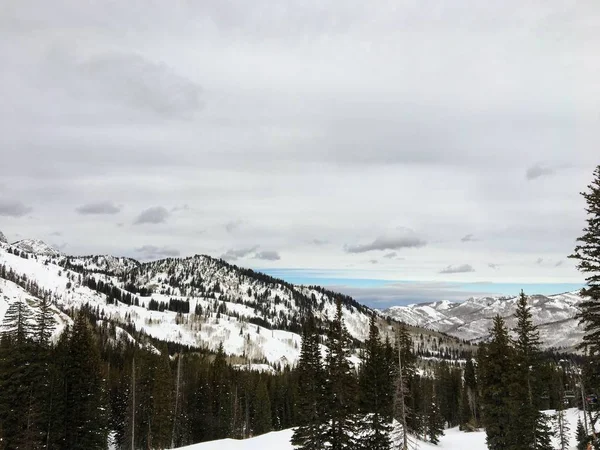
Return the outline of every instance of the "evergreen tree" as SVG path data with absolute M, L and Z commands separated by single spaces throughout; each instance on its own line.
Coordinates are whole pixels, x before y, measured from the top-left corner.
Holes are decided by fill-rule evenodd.
M 588 444 L 590 440 L 585 430 L 583 423 L 579 417 L 577 424 L 576 432 L 577 450 L 586 450 Z
M 568 450 L 569 446 L 569 434 L 570 428 L 566 416 L 565 412 L 562 406 L 558 410 L 556 416 L 556 436 L 558 439 L 559 450 Z
M 66 380 L 65 428 L 66 430 L 65 447 L 73 450 L 102 449 L 107 447 L 107 420 L 105 412 L 107 408 L 99 349 L 87 319 L 81 311 L 75 320 L 69 345 L 69 350 Z
M 410 385 L 413 380 L 415 373 L 415 356 L 412 349 L 412 340 L 405 326 L 403 324 L 398 331 L 396 338 L 396 356 L 398 364 L 396 368 L 396 380 L 394 404 L 394 415 L 400 426 L 401 430 L 402 449 L 407 450 L 409 442 L 409 433 L 418 430 L 418 416 L 411 414 L 410 406 L 411 398 L 411 394 Z
M 324 417 L 325 421 L 324 434 L 325 438 L 329 443 L 331 450 L 341 450 L 354 449 L 358 447 L 356 440 L 357 436 L 356 405 L 357 395 L 357 384 L 354 370 L 350 364 L 350 338 L 343 321 L 341 301 L 338 299 L 335 318 L 331 323 L 329 334 L 329 347 L 326 359 L 326 391 Z
M 31 322 L 34 317 L 25 302 L 21 300 L 17 300 L 11 304 L 7 310 L 3 319 L 3 337 L 18 346 L 23 344 L 30 339 L 33 331 Z
M 253 435 L 260 435 L 269 432 L 273 430 L 271 411 L 271 404 L 267 387 L 265 381 L 261 378 L 256 385 L 253 400 L 252 414 L 253 426 Z
M 550 422 L 550 417 L 543 413 L 539 412 L 536 417 L 535 428 L 535 436 L 533 445 L 525 447 L 523 443 L 518 443 L 512 448 L 518 449 L 527 448 L 531 448 L 535 450 L 545 450 L 552 449 L 552 438 L 554 435 Z
M 587 299 L 580 304 L 581 312 L 579 316 L 584 326 L 585 334 L 581 347 L 587 347 L 591 355 L 600 356 L 600 165 L 594 171 L 595 178 L 588 187 L 588 191 L 581 193 L 587 204 L 586 211 L 588 216 L 587 225 L 583 230 L 583 235 L 577 239 L 578 243 L 570 257 L 578 260 L 577 267 L 582 273 L 586 274 L 586 286 L 580 293 Z
M 436 401 L 435 397 L 430 405 L 428 417 L 427 430 L 427 435 L 430 442 L 434 444 L 438 444 L 440 436 L 444 435 L 444 420 Z
M 538 426 L 545 427 L 543 418 L 539 417 L 540 413 L 534 400 L 539 396 L 539 390 L 536 383 L 536 375 L 539 371 L 539 359 L 540 347 L 539 332 L 533 322 L 531 313 L 527 298 L 522 290 L 518 299 L 515 316 L 517 321 L 514 331 L 516 335 L 514 356 L 515 360 L 510 387 L 510 413 L 511 417 L 508 440 L 510 448 L 518 449 L 523 447 L 532 448 L 537 437 L 544 430 L 537 430 Z
M 465 364 L 463 386 L 461 400 L 461 423 L 472 428 L 479 428 L 479 402 L 476 376 L 474 363 L 472 359 L 468 358 Z
M 365 416 L 361 423 L 361 433 L 360 444 L 364 449 L 377 450 L 389 450 L 391 444 L 390 437 L 392 408 L 391 399 L 389 394 L 392 390 L 391 377 L 389 376 L 390 368 L 385 358 L 385 349 L 380 339 L 374 315 L 370 317 L 369 335 L 365 347 L 362 364 L 359 376 L 360 396 L 360 403 L 361 411 Z
M 51 303 L 48 296 L 42 296 L 35 314 L 35 324 L 34 328 L 35 340 L 42 346 L 48 346 L 52 333 L 56 326 L 56 320 L 51 308 Z
M 512 349 L 509 344 L 509 337 L 504 321 L 499 315 L 493 319 L 490 342 L 481 346 L 478 352 L 478 366 L 480 370 L 480 387 L 482 394 L 482 403 L 483 423 L 486 429 L 487 445 L 490 450 L 505 450 L 509 448 L 508 435 L 510 424 L 509 384 L 511 375 L 514 369 Z
M 153 381 L 152 396 L 152 403 L 153 403 L 151 424 L 152 434 L 152 443 L 155 448 L 168 448 L 171 442 L 173 410 L 173 388 L 174 384 L 171 372 L 168 348 L 164 345 L 157 363 Z
M 320 352 L 318 336 L 315 327 L 314 319 L 312 315 L 308 318 L 303 330 L 301 352 L 297 369 L 299 392 L 297 409 L 299 426 L 295 429 L 292 439 L 292 444 L 303 450 L 318 450 L 323 448 L 324 442 L 322 427 L 323 422 L 324 390 L 325 376 Z

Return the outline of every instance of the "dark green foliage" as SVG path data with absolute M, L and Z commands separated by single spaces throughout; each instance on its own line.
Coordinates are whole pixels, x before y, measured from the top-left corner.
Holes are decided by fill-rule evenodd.
M 365 343 L 365 350 L 363 356 L 363 362 L 359 376 L 360 398 L 360 408 L 364 418 L 360 425 L 362 449 L 385 450 L 390 448 L 391 443 L 389 435 L 391 427 L 393 400 L 391 394 L 393 390 L 393 369 L 392 360 L 386 359 L 386 348 L 380 340 L 379 331 L 375 322 L 375 316 L 370 317 L 369 337 Z
M 529 448 L 536 450 L 545 450 L 552 449 L 552 438 L 555 434 L 553 428 L 552 430 L 550 417 L 543 413 L 538 412 L 534 426 L 535 428 L 535 435 L 533 445 L 525 444 L 521 442 L 517 442 L 512 448 L 516 449 Z
M 299 424 L 292 437 L 292 444 L 303 450 L 318 450 L 323 448 L 324 442 L 322 427 L 323 418 L 325 374 L 321 358 L 318 335 L 315 331 L 314 322 L 311 315 L 303 331 L 301 352 L 297 370 L 299 391 L 297 411 Z
M 480 372 L 480 388 L 482 392 L 482 403 L 483 423 L 486 429 L 488 449 L 493 450 L 505 450 L 509 448 L 508 434 L 510 425 L 510 406 L 509 402 L 510 394 L 509 388 L 511 375 L 514 368 L 514 352 L 510 345 L 508 334 L 504 321 L 500 316 L 496 316 L 493 321 L 490 342 L 482 346 L 478 354 L 478 365 Z
M 73 450 L 98 449 L 107 448 L 107 433 L 106 395 L 99 349 L 87 318 L 83 314 L 79 314 L 75 320 L 69 344 L 68 359 L 65 376 L 65 447 Z
M 535 401 L 539 396 L 537 377 L 539 366 L 539 335 L 537 327 L 533 325 L 532 317 L 526 296 L 521 292 L 517 305 L 517 309 L 515 314 L 517 321 L 514 331 L 516 335 L 516 339 L 514 343 L 514 365 L 511 375 L 509 409 L 510 418 L 509 437 L 510 448 L 519 448 L 523 446 L 532 448 L 536 440 L 536 436 L 541 435 L 538 425 L 543 427 L 544 421 L 540 416 L 539 409 Z
M 577 260 L 577 269 L 586 275 L 586 286 L 581 293 L 589 298 L 580 304 L 581 312 L 579 316 L 586 332 L 582 345 L 588 349 L 592 355 L 600 355 L 600 165 L 594 170 L 594 179 L 588 187 L 588 191 L 581 194 L 586 201 L 587 225 L 583 230 L 583 235 L 577 239 L 577 244 L 571 257 Z
M 585 430 L 584 425 L 579 417 L 577 424 L 576 432 L 577 450 L 586 450 L 587 446 L 590 441 L 590 437 L 587 434 Z
M 350 352 L 350 338 L 343 322 L 342 314 L 341 301 L 338 301 L 335 319 L 331 322 L 325 368 L 327 376 L 325 383 L 324 418 L 324 438 L 329 442 L 331 450 L 337 450 L 356 449 L 358 445 L 356 441 L 357 425 L 357 382 L 354 371 L 349 362 Z

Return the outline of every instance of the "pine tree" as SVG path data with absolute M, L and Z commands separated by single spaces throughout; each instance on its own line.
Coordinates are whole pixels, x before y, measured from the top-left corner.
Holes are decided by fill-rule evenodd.
M 388 375 L 389 371 L 385 357 L 385 349 L 380 340 L 379 333 L 373 314 L 370 319 L 369 336 L 365 344 L 365 349 L 359 377 L 361 410 L 365 417 L 361 423 L 361 433 L 360 444 L 364 449 L 375 450 L 389 450 L 391 443 L 389 435 L 391 428 L 391 405 L 389 393 L 392 389 L 391 379 Z
M 326 389 L 324 417 L 325 421 L 324 435 L 330 446 L 331 450 L 341 450 L 354 449 L 358 446 L 356 442 L 357 428 L 356 416 L 357 384 L 354 371 L 350 364 L 350 338 L 343 321 L 341 301 L 337 300 L 336 317 L 331 323 L 329 334 L 329 347 L 326 359 Z
M 253 398 L 252 405 L 253 435 L 260 435 L 269 432 L 273 429 L 271 411 L 271 404 L 265 380 L 261 379 L 256 384 L 256 386 Z
M 411 414 L 410 401 L 410 384 L 413 379 L 415 372 L 415 357 L 412 350 L 412 341 L 406 328 L 403 324 L 398 331 L 396 339 L 396 355 L 397 353 L 396 381 L 394 403 L 394 416 L 398 422 L 401 428 L 401 434 L 402 444 L 401 449 L 408 450 L 409 442 L 409 432 L 415 431 L 417 418 Z
M 581 273 L 586 274 L 586 287 L 581 291 L 581 295 L 588 298 L 580 304 L 581 313 L 579 317 L 584 326 L 585 334 L 581 347 L 587 347 L 591 355 L 600 355 L 600 165 L 594 171 L 595 178 L 588 187 L 588 191 L 581 193 L 587 204 L 586 211 L 588 216 L 587 225 L 583 230 L 584 234 L 577 239 L 578 242 L 570 258 L 578 260 L 577 267 Z
M 480 370 L 480 387 L 482 394 L 482 403 L 483 423 L 486 429 L 487 445 L 490 450 L 505 450 L 509 448 L 508 433 L 511 420 L 509 398 L 510 393 L 509 388 L 510 377 L 514 368 L 513 359 L 513 352 L 510 346 L 508 333 L 504 321 L 499 315 L 493 319 L 490 342 L 481 346 L 478 352 L 478 366 Z
M 10 305 L 5 314 L 2 325 L 3 331 L 3 337 L 7 339 L 12 343 L 18 346 L 23 344 L 30 339 L 33 331 L 31 323 L 33 316 L 25 302 L 20 300 L 17 300 Z
M 577 424 L 576 432 L 577 450 L 586 450 L 588 444 L 590 440 L 585 430 L 583 423 L 579 417 Z
M 466 362 L 464 372 L 464 377 L 461 401 L 461 419 L 462 425 L 474 429 L 479 428 L 479 404 L 477 382 L 475 371 L 475 366 L 473 360 L 469 358 Z
M 301 352 L 297 369 L 299 392 L 297 409 L 299 426 L 295 429 L 292 439 L 292 444 L 303 450 L 319 450 L 323 448 L 324 442 L 322 427 L 323 422 L 324 390 L 325 377 L 319 345 L 318 335 L 315 329 L 314 317 L 310 315 L 303 329 Z
M 444 435 L 444 420 L 438 406 L 435 397 L 430 406 L 428 416 L 427 430 L 427 434 L 431 443 L 435 444 L 439 444 L 439 437 Z
M 570 430 L 567 418 L 564 410 L 561 403 L 561 405 L 557 411 L 556 418 L 556 435 L 558 439 L 559 450 L 567 450 L 569 447 L 569 432 Z
M 41 346 L 48 346 L 52 333 L 56 326 L 56 320 L 51 309 L 51 302 L 47 296 L 42 296 L 35 314 L 35 320 L 34 333 L 36 342 Z
M 66 387 L 65 426 L 66 430 L 65 447 L 73 450 L 98 449 L 106 448 L 107 442 L 107 428 L 105 388 L 102 373 L 99 349 L 89 323 L 84 314 L 80 312 L 75 321 L 69 345 L 69 358 L 66 376 Z
M 165 344 L 158 359 L 153 382 L 152 395 L 153 408 L 152 409 L 152 445 L 156 448 L 167 448 L 171 442 L 173 409 L 173 379 L 171 373 L 169 356 L 167 347 Z
M 524 444 L 516 444 L 513 448 L 519 449 L 526 448 L 530 448 L 534 450 L 545 450 L 552 449 L 552 438 L 554 435 L 550 422 L 550 417 L 543 413 L 539 412 L 536 417 L 535 430 L 535 436 L 533 445 L 524 447 Z
M 509 448 L 519 449 L 525 447 L 531 448 L 536 440 L 536 436 L 543 434 L 543 430 L 537 430 L 538 426 L 545 427 L 534 399 L 538 397 L 538 391 L 536 381 L 536 375 L 539 371 L 539 362 L 540 344 L 538 328 L 533 323 L 531 312 L 526 295 L 521 291 L 518 301 L 515 315 L 517 322 L 514 331 L 516 335 L 514 357 L 514 368 L 511 374 L 512 378 L 510 385 L 510 412 L 511 418 L 508 433 Z

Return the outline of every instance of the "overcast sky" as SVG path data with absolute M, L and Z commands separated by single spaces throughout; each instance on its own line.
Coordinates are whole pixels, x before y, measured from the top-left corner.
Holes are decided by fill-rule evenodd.
M 329 281 L 365 298 L 377 299 L 377 287 L 387 302 L 433 291 L 430 297 L 457 297 L 453 285 L 581 283 L 581 277 L 567 258 L 584 223 L 584 204 L 578 193 L 585 189 L 600 158 L 600 2 L 586 1 L 324 1 L 79 1 L 5 0 L 0 8 L 0 228 L 10 240 L 38 237 L 72 254 L 112 253 L 147 259 L 201 253 L 297 279 Z M 411 281 L 410 296 L 396 284 L 355 287 L 349 279 Z

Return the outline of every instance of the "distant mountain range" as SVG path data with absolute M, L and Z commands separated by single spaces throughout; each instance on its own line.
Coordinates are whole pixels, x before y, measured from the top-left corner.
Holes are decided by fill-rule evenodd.
M 301 328 L 309 312 L 313 313 L 317 321 L 324 345 L 326 345 L 328 324 L 334 316 L 336 301 L 341 301 L 345 324 L 357 344 L 367 338 L 369 317 L 376 313 L 382 332 L 393 338 L 394 329 L 402 322 L 406 323 L 415 338 L 415 346 L 428 355 L 455 355 L 471 346 L 458 340 L 479 341 L 486 338 L 492 317 L 500 313 L 511 326 L 516 299 L 499 297 L 472 298 L 460 304 L 443 301 L 375 311 L 347 296 L 316 286 L 296 285 L 204 255 L 182 258 L 170 258 L 144 263 L 128 258 L 105 255 L 67 256 L 40 240 L 26 239 L 11 244 L 0 232 L 0 266 L 4 266 L 13 279 L 0 280 L 0 321 L 10 303 L 20 298 L 35 308 L 35 297 L 41 292 L 51 293 L 58 318 L 63 326 L 70 321 L 65 312 L 86 306 L 94 309 L 101 320 L 116 324 L 115 338 L 129 336 L 140 331 L 151 340 L 170 341 L 213 351 L 221 344 L 229 355 L 240 357 L 243 362 L 278 364 L 294 364 L 299 357 Z M 531 296 L 534 319 L 540 327 L 545 346 L 572 348 L 581 340 L 583 333 L 574 318 L 581 298 L 575 292 L 550 296 Z
M 383 310 L 382 314 L 411 325 L 423 327 L 442 332 L 467 340 L 478 342 L 487 338 L 493 317 L 499 315 L 505 318 L 509 328 L 515 325 L 514 315 L 516 308 L 517 297 L 507 297 L 506 296 L 472 298 L 460 303 L 442 301 L 404 306 L 396 306 Z M 565 348 L 571 350 L 580 343 L 583 336 L 583 330 L 575 317 L 582 299 L 578 292 L 572 292 L 546 296 L 542 295 L 532 295 L 528 297 L 534 322 L 539 327 L 542 340 L 545 347 Z
M 13 243 L 0 242 L 0 267 L 5 266 L 5 279 L 0 279 L 0 321 L 10 303 L 20 298 L 35 309 L 36 297 L 44 293 L 52 296 L 57 316 L 63 327 L 70 321 L 65 313 L 86 306 L 93 310 L 102 323 L 117 324 L 114 338 L 133 339 L 141 330 L 147 339 L 139 345 L 154 345 L 157 339 L 215 351 L 221 343 L 228 355 L 239 357 L 239 363 L 282 365 L 294 364 L 299 358 L 302 326 L 310 312 L 315 316 L 324 347 L 327 343 L 327 329 L 335 314 L 337 300 L 341 302 L 345 325 L 357 345 L 367 338 L 369 318 L 375 313 L 382 331 L 393 339 L 394 329 L 400 325 L 397 321 L 386 322 L 379 312 L 362 305 L 350 297 L 316 286 L 296 285 L 204 255 L 182 258 L 170 258 L 143 263 L 130 258 L 103 255 L 67 256 L 41 241 L 27 239 Z M 416 339 L 415 347 L 434 356 L 455 357 L 462 351 L 471 348 L 455 338 L 425 329 L 409 327 Z

